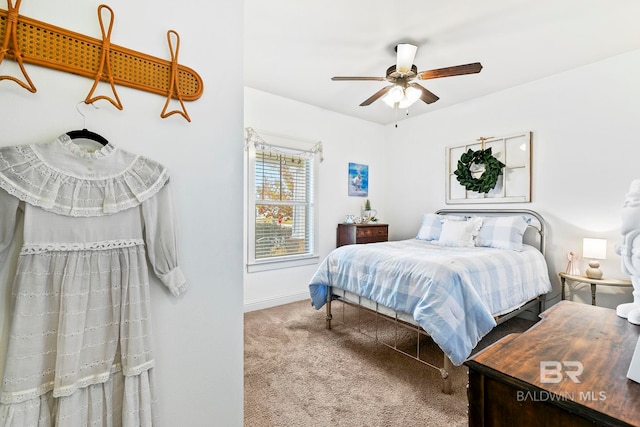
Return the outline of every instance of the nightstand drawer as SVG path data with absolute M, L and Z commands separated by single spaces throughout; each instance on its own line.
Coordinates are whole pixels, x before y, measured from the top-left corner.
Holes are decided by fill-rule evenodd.
M 338 224 L 337 233 L 337 247 L 350 244 L 362 244 L 388 241 L 388 224 L 375 224 Z
M 386 240 L 388 232 L 387 231 L 387 227 L 375 226 L 377 227 L 370 226 L 366 227 L 357 227 L 356 232 L 356 237 L 359 238 L 373 238 L 371 237 L 383 238 Z

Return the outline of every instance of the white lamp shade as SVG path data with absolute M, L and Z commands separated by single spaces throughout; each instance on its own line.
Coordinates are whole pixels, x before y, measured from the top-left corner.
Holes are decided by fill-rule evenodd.
M 399 86 L 393 86 L 382 99 L 385 103 L 391 107 L 394 107 L 396 103 L 400 102 L 403 99 L 404 95 L 403 89 Z
M 583 258 L 596 259 L 606 259 L 606 249 L 607 243 L 606 239 L 584 238 L 583 241 Z
M 405 73 L 411 70 L 417 49 L 417 46 L 409 44 L 397 44 L 397 56 L 396 71 L 398 72 Z
M 405 95 L 403 99 L 399 103 L 398 108 L 407 108 L 417 101 L 421 95 L 421 91 L 414 87 L 410 86 L 405 89 Z
M 395 108 L 396 103 L 389 99 L 386 96 L 382 98 L 382 101 L 386 103 L 385 104 L 392 108 Z

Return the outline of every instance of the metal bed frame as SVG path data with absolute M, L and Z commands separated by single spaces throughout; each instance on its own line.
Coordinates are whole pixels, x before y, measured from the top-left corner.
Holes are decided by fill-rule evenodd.
M 358 309 L 358 317 L 355 329 L 388 347 L 431 368 L 438 370 L 443 380 L 442 391 L 446 394 L 451 394 L 453 390 L 449 374 L 453 364 L 443 352 L 443 366 L 437 366 L 420 357 L 420 337 L 429 337 L 427 332 L 411 320 L 410 315 L 403 315 L 387 307 L 363 297 L 345 291 L 337 288 L 329 287 L 327 292 L 326 313 L 326 329 L 330 330 L 333 318 L 332 307 L 332 301 L 342 302 L 342 323 L 346 325 L 345 316 L 345 306 L 351 306 Z M 546 225 L 541 215 L 534 211 L 525 209 L 482 209 L 472 210 L 450 209 L 443 209 L 436 212 L 437 214 L 450 215 L 461 215 L 500 216 L 521 214 L 532 220 L 525 233 L 524 242 L 536 247 L 545 255 Z M 500 324 L 527 311 L 535 310 L 537 315 L 544 310 L 545 296 L 541 295 L 525 303 L 517 309 L 503 315 L 495 317 L 496 323 Z M 415 354 L 410 353 L 398 345 L 398 338 L 400 327 L 417 334 Z M 380 338 L 378 319 L 390 323 L 393 329 L 393 337 L 392 342 Z M 365 328 L 361 327 L 361 313 L 367 313 L 373 315 L 375 320 L 373 334 L 367 332 Z

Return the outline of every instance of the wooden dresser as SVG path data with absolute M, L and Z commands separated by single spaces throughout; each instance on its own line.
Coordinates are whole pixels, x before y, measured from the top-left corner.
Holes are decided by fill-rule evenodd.
M 616 426 L 640 425 L 640 384 L 625 378 L 640 332 L 640 328 L 617 316 L 615 310 L 566 301 L 562 301 L 543 313 L 542 320 L 524 333 L 509 335 L 477 354 L 465 363 L 469 369 L 469 426 L 591 426 L 595 425 Z
M 367 224 L 338 224 L 337 231 L 337 247 L 350 244 L 359 244 L 379 242 L 383 242 L 388 240 L 388 224 L 369 223 Z

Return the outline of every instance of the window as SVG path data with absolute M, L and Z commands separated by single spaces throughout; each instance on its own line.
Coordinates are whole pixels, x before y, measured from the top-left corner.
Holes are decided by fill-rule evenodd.
M 317 144 L 304 148 L 310 144 L 303 141 L 271 135 L 263 132 L 259 133 L 247 127 L 246 144 L 248 155 L 248 215 L 248 272 L 314 263 L 318 259 L 315 240 L 316 220 L 315 187 L 317 180 L 317 159 L 316 153 L 321 152 L 321 145 Z

